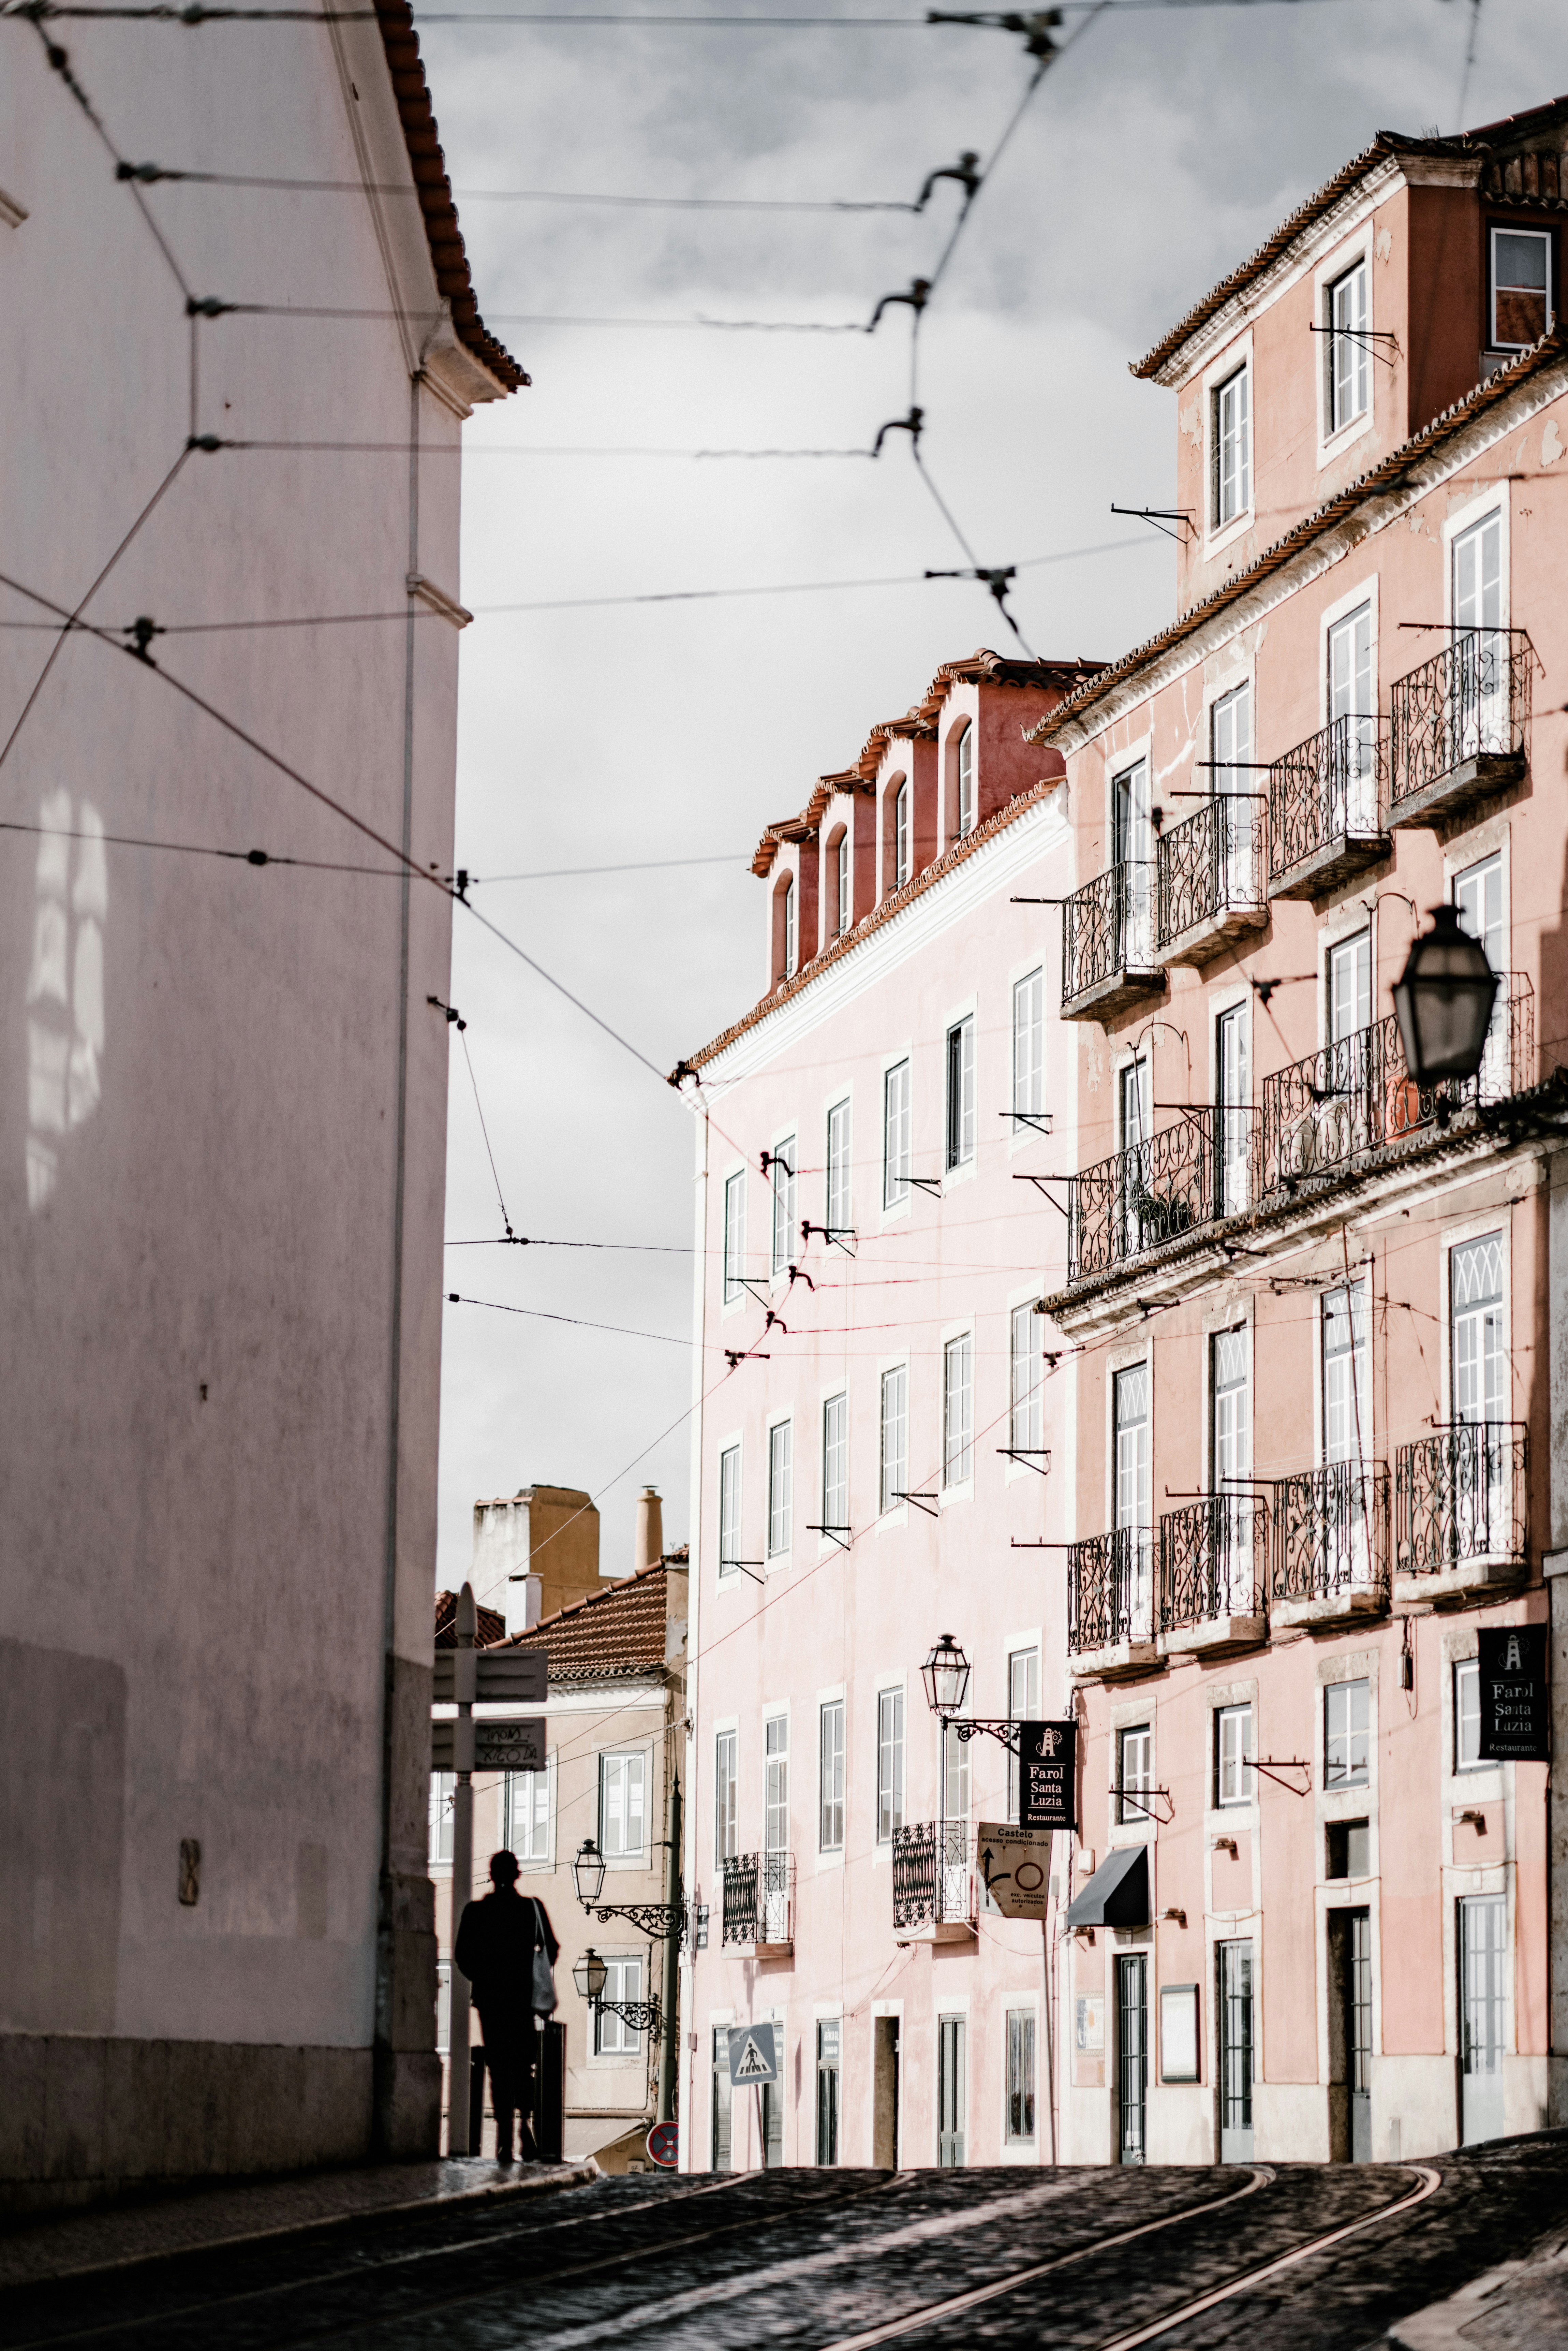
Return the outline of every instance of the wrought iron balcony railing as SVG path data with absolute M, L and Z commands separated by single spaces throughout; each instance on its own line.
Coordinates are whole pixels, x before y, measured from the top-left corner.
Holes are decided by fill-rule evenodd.
M 1383 824 L 1386 747 L 1373 716 L 1340 717 L 1270 766 L 1269 776 L 1269 883 L 1270 895 L 1308 895 L 1331 888 L 1336 881 L 1388 853 Z
M 1154 946 L 1155 868 L 1148 862 L 1113 864 L 1063 902 L 1062 1007 L 1069 1011 L 1089 1000 L 1099 1009 L 1112 1008 L 1120 1000 L 1163 987 L 1165 980 L 1156 964 Z
M 1523 767 L 1530 720 L 1535 656 L 1527 638 L 1501 630 L 1463 629 L 1442 651 L 1394 684 L 1391 694 L 1390 821 L 1396 825 L 1447 813 L 1510 780 Z
M 894 1834 L 892 1881 L 894 1930 L 917 1928 L 925 1925 L 973 1925 L 977 1911 L 974 1886 L 975 1839 L 967 1822 L 926 1822 L 907 1824 Z
M 1523 1423 L 1469 1422 L 1442 1426 L 1398 1450 L 1396 1473 L 1396 1572 L 1402 1575 L 1438 1575 L 1480 1562 L 1521 1562 L 1526 1556 L 1527 1433 Z
M 1475 1078 L 1421 1088 L 1408 1073 L 1396 1019 L 1391 1015 L 1262 1080 L 1260 1190 L 1263 1196 L 1297 1188 L 1305 1179 L 1340 1176 L 1373 1152 L 1412 1139 L 1426 1128 L 1448 1126 L 1458 1114 L 1525 1090 L 1534 1080 L 1533 990 L 1525 976 L 1503 973 L 1482 1062 Z
M 1388 1579 L 1389 1480 L 1385 1463 L 1350 1460 L 1327 1464 L 1273 1481 L 1270 1604 L 1341 1600 L 1374 1604 L 1386 1595 Z
M 1230 1619 L 1260 1617 L 1264 1612 L 1263 1586 L 1266 1569 L 1267 1508 L 1262 1499 L 1243 1494 L 1210 1496 L 1162 1516 L 1159 1533 L 1159 1630 L 1167 1634 Z
M 794 1857 L 788 1853 L 768 1852 L 726 1857 L 723 1865 L 723 1941 L 725 1945 L 789 1944 L 792 1939 L 792 1909 L 795 1877 Z
M 1071 1655 L 1082 1656 L 1117 1646 L 1153 1643 L 1155 1626 L 1155 1535 L 1151 1528 L 1122 1528 L 1068 1547 L 1068 1647 Z
M 1156 848 L 1156 953 L 1178 960 L 1186 942 L 1201 942 L 1190 952 L 1218 952 L 1229 932 L 1255 925 L 1266 914 L 1267 801 L 1263 795 L 1217 794 L 1185 821 L 1162 832 Z
M 1133 1144 L 1068 1179 L 1068 1280 L 1071 1284 L 1106 1272 L 1225 1214 L 1224 1154 L 1216 1155 L 1216 1113 L 1198 1108 L 1144 1143 Z M 1228 1113 L 1221 1141 L 1234 1140 L 1246 1114 Z

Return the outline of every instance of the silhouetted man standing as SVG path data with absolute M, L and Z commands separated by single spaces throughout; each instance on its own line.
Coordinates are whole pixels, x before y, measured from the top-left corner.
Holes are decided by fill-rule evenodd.
M 504 1850 L 490 1859 L 491 1894 L 465 1905 L 454 1949 L 456 1969 L 471 1984 L 473 2003 L 479 2012 L 497 2122 L 497 2157 L 501 2162 L 513 2159 L 513 2113 L 521 2118 L 521 2153 L 528 2160 L 537 2153 L 529 2123 L 538 2038 L 535 2023 L 535 1958 L 541 1945 L 552 1967 L 559 1948 L 542 1904 L 517 1893 L 519 1866 L 514 1855 Z

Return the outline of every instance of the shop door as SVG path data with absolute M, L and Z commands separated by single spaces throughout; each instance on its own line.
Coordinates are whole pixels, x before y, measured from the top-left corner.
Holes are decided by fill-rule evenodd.
M 965 2109 L 966 2020 L 960 2016 L 944 2016 L 938 2022 L 938 2163 L 941 2168 L 961 2168 L 965 2160 L 964 2113 Z
M 1220 2054 L 1221 2162 L 1249 2162 L 1253 2155 L 1252 2093 L 1254 2033 L 1253 1981 L 1253 1944 L 1249 1939 L 1225 1942 L 1218 1945 Z
M 1117 1959 L 1117 2072 L 1119 2126 L 1119 2161 L 1125 2165 L 1144 2163 L 1146 2150 L 1147 2040 L 1146 1962 L 1142 1954 Z
M 1370 1913 L 1364 1908 L 1346 1913 L 1344 2001 L 1345 2005 L 1345 2043 L 1350 2122 L 1350 2154 L 1353 2162 L 1371 2161 L 1370 2078 L 1372 2056 L 1372 1973 Z
M 1506 1938 L 1506 1900 L 1500 1895 L 1462 1898 L 1458 1905 L 1460 1970 L 1462 2137 L 1465 2144 L 1501 2137 L 1504 2129 L 1502 2055 L 1505 2026 L 1504 2001 Z

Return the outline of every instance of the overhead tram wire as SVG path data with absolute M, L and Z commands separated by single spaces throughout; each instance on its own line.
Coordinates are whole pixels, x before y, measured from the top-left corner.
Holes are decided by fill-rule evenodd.
M 922 204 L 906 200 L 793 199 L 646 195 L 618 193 L 459 187 L 452 191 L 455 202 L 515 202 L 594 205 L 623 208 L 824 214 L 920 214 Z M 117 162 L 117 179 L 140 184 L 183 183 L 270 191 L 396 196 L 417 199 L 422 192 L 414 183 L 304 179 L 281 176 L 245 175 L 161 165 L 153 162 L 135 165 L 122 160 Z
M 541 1319 L 611 1333 L 689 1347 L 694 1343 L 689 1338 L 621 1326 L 610 1325 L 576 1316 L 471 1298 L 459 1293 L 446 1293 L 446 1302 L 464 1304 L 534 1319 Z
M 712 15 L 657 12 L 452 11 L 413 9 L 414 26 L 476 26 L 769 31 L 914 31 L 987 21 L 985 15 L 932 11 L 917 16 Z M 0 17 L 38 23 L 63 19 L 155 22 L 192 28 L 217 22 L 315 24 L 377 21 L 375 9 L 207 5 L 201 0 L 180 5 L 165 0 L 125 0 L 125 5 L 92 5 L 90 0 L 0 0 Z M 1310 5 L 1310 0 L 1109 0 L 1112 14 Z M 1055 0 L 1061 14 L 1079 15 L 1097 9 L 1101 0 Z

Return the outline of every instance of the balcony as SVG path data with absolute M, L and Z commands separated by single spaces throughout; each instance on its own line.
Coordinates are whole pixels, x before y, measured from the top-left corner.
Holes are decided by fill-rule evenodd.
M 1228 1110 L 1220 1120 L 1211 1108 L 1189 1110 L 1179 1122 L 1068 1178 L 1068 1280 L 1071 1285 L 1103 1275 L 1248 1206 L 1251 1112 Z M 1222 1130 L 1217 1151 L 1216 1124 Z
M 1318 1628 L 1348 1624 L 1383 1613 L 1388 1602 L 1389 1482 L 1386 1464 L 1341 1460 L 1274 1481 L 1272 1509 L 1272 1553 L 1269 1580 L 1269 1613 L 1276 1630 L 1303 1625 Z
M 1257 1646 L 1268 1636 L 1263 1587 L 1268 1516 L 1265 1502 L 1244 1495 L 1207 1497 L 1161 1517 L 1159 1538 L 1159 1639 L 1166 1655 L 1216 1655 Z
M 726 1857 L 723 1865 L 723 1945 L 752 1951 L 758 1959 L 789 1958 L 793 1950 L 794 1858 L 787 1853 L 770 1852 Z
M 1145 862 L 1113 864 L 1067 899 L 1063 905 L 1062 1018 L 1103 1019 L 1164 994 L 1168 984 L 1154 953 L 1155 867 Z
M 974 1834 L 967 1822 L 928 1822 L 907 1824 L 894 1833 L 892 1886 L 894 1937 L 900 1943 L 973 1941 L 977 1929 Z
M 1270 767 L 1269 777 L 1269 897 L 1317 898 L 1392 853 L 1392 842 L 1382 823 L 1385 751 L 1374 718 L 1349 716 L 1337 719 Z
M 1266 886 L 1267 802 L 1262 795 L 1218 794 L 1185 821 L 1161 834 L 1156 852 L 1156 957 L 1166 964 L 1201 965 L 1218 954 L 1239 935 L 1262 928 L 1269 920 Z
M 1156 1636 L 1154 1535 L 1149 1528 L 1123 1528 L 1068 1547 L 1068 1646 L 1070 1673 L 1077 1677 L 1112 1680 L 1153 1671 L 1161 1663 Z
M 1398 1450 L 1396 1473 L 1396 1522 L 1394 1595 L 1403 1601 L 1439 1602 L 1514 1583 L 1527 1573 L 1526 1524 L 1527 1434 L 1522 1423 L 1478 1422 L 1446 1425 Z
M 1442 651 L 1392 686 L 1389 820 L 1391 827 L 1432 827 L 1458 816 L 1489 795 L 1517 782 L 1525 772 L 1535 656 L 1527 638 L 1503 631 L 1463 630 Z
M 1448 1128 L 1487 1105 L 1501 1102 L 1533 1083 L 1534 1023 L 1532 988 L 1523 975 L 1503 974 L 1481 1066 L 1475 1078 L 1420 1088 L 1408 1073 L 1395 1017 L 1389 1016 L 1262 1080 L 1260 1187 L 1264 1197 L 1361 1170 L 1371 1155 Z

